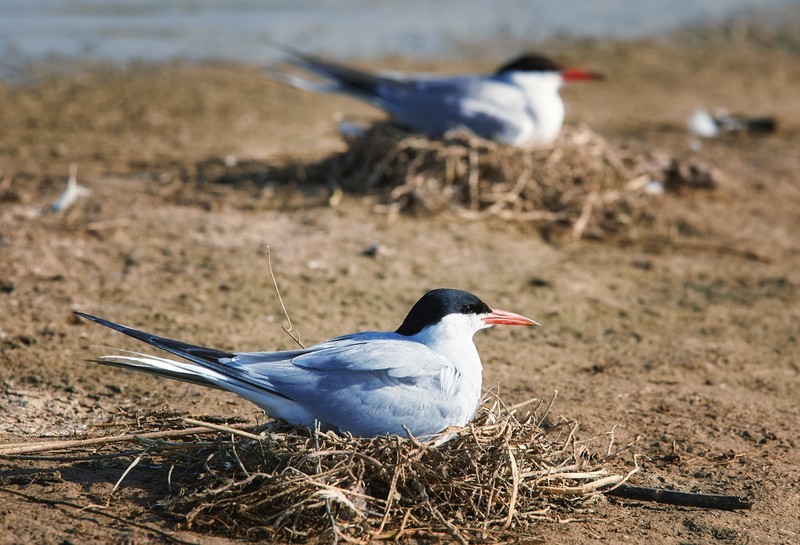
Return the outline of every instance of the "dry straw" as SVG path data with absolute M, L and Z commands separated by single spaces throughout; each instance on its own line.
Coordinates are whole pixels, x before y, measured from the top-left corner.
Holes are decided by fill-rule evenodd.
M 535 536 L 537 522 L 584 517 L 601 492 L 624 481 L 623 475 L 611 475 L 599 465 L 601 460 L 575 441 L 576 423 L 564 420 L 544 425 L 532 411 L 522 414 L 496 400 L 490 405 L 484 405 L 470 427 L 448 431 L 437 439 L 450 438 L 443 443 L 391 436 L 366 439 L 315 431 L 265 432 L 262 441 L 238 437 L 193 451 L 196 466 L 178 493 L 162 501 L 162 507 L 182 520 L 189 529 L 240 537 L 308 542 L 340 540 L 355 542 L 416 536 L 452 538 L 460 542 L 492 541 Z
M 652 191 L 655 186 L 673 192 L 685 187 L 714 188 L 716 172 L 701 165 L 686 165 L 666 156 L 658 157 L 612 146 L 589 128 L 565 128 L 553 147 L 538 149 L 513 148 L 457 132 L 440 141 L 410 134 L 386 124 L 378 124 L 360 137 L 350 141 L 348 150 L 306 170 L 308 178 L 324 174 L 330 185 L 340 185 L 346 190 L 376 195 L 380 208 L 391 214 L 409 210 L 452 213 L 463 219 L 498 218 L 530 223 L 540 228 L 558 228 L 576 239 L 586 236 L 604 237 L 611 233 L 630 231 L 634 226 L 651 220 Z
M 714 189 L 722 178 L 717 170 L 692 160 L 679 159 L 660 152 L 650 152 L 612 145 L 587 127 L 565 127 L 556 142 L 546 148 L 533 149 L 509 147 L 457 131 L 440 140 L 406 132 L 386 123 L 377 123 L 362 135 L 348 140 L 346 150 L 311 164 L 303 161 L 277 167 L 254 161 L 242 161 L 230 166 L 220 159 L 199 163 L 193 177 L 208 192 L 205 181 L 236 185 L 256 185 L 260 199 L 247 198 L 246 206 L 284 209 L 325 203 L 335 207 L 346 193 L 364 196 L 392 218 L 400 212 L 415 213 L 450 214 L 462 220 L 500 219 L 532 226 L 547 235 L 558 237 L 631 240 L 660 229 L 671 230 L 670 220 L 662 218 L 658 206 L 660 192 L 678 193 L 686 189 Z M 202 199 L 198 194 L 186 195 L 184 184 L 177 184 L 173 198 Z

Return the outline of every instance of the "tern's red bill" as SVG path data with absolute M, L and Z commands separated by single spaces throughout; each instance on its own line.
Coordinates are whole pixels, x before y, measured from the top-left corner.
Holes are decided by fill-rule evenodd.
M 561 71 L 561 75 L 564 81 L 570 82 L 579 81 L 586 81 L 603 80 L 604 78 L 603 74 L 588 71 L 576 68 L 568 68 Z
M 512 325 L 535 326 L 541 325 L 535 321 L 521 315 L 502 310 L 492 309 L 492 313 L 482 319 L 483 322 L 489 325 Z

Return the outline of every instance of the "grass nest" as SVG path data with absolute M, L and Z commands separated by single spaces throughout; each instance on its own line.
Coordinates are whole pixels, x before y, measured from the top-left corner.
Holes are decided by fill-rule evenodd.
M 365 196 L 376 204 L 378 210 L 394 216 L 402 212 L 412 213 L 451 214 L 464 221 L 496 218 L 533 226 L 543 233 L 579 238 L 607 239 L 612 237 L 637 238 L 639 228 L 659 228 L 658 195 L 665 192 L 676 193 L 697 189 L 715 189 L 722 178 L 718 170 L 702 163 L 678 159 L 662 153 L 649 153 L 613 146 L 587 127 L 565 127 L 551 147 L 532 149 L 510 147 L 476 137 L 465 131 L 456 131 L 439 140 L 404 131 L 388 123 L 377 123 L 360 135 L 347 137 L 347 149 L 315 163 L 295 162 L 275 167 L 259 161 L 228 161 L 221 158 L 208 159 L 196 164 L 192 172 L 180 175 L 203 188 L 203 193 L 187 193 L 186 184 L 173 185 L 179 202 L 199 202 L 208 207 L 219 201 L 208 194 L 213 184 L 257 188 L 255 200 L 250 194 L 243 207 L 288 209 L 312 205 L 337 205 L 344 193 Z
M 306 178 L 323 177 L 329 185 L 341 187 L 345 191 L 374 195 L 381 209 L 391 214 L 406 211 L 448 212 L 469 220 L 493 217 L 566 230 L 576 239 L 586 236 L 602 238 L 652 220 L 652 194 L 667 191 L 676 192 L 687 188 L 712 189 L 718 184 L 719 172 L 705 165 L 682 163 L 674 158 L 652 155 L 614 147 L 587 127 L 565 127 L 552 147 L 537 149 L 514 148 L 478 138 L 466 132 L 453 132 L 442 140 L 433 140 L 417 134 L 410 134 L 388 124 L 377 124 L 361 136 L 351 139 L 347 150 L 305 170 Z
M 391 436 L 366 439 L 292 428 L 290 432 L 266 430 L 258 440 L 231 436 L 231 440 L 192 450 L 185 476 L 179 492 L 160 502 L 160 507 L 183 522 L 187 529 L 247 538 L 306 542 L 365 541 L 417 537 L 453 539 L 461 543 L 533 537 L 536 523 L 585 517 L 603 491 L 625 480 L 622 475 L 610 475 L 601 465 L 605 458 L 593 454 L 575 438 L 577 423 L 562 419 L 554 423 L 537 418 L 535 409 L 521 413 L 497 401 L 483 406 L 469 427 L 446 431 L 450 439 L 441 444 Z

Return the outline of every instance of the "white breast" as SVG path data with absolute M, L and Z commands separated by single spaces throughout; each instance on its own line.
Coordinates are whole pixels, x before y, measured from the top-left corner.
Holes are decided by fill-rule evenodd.
M 549 144 L 557 138 L 563 124 L 565 112 L 564 103 L 558 92 L 563 81 L 559 73 L 532 73 L 518 72 L 508 75 L 508 81 L 519 89 L 524 101 L 526 115 L 529 122 L 525 127 L 526 131 L 521 131 L 517 140 L 513 145 L 534 144 Z
M 460 411 L 460 421 L 455 425 L 466 425 L 473 417 L 481 398 L 482 374 L 482 362 L 472 339 L 475 331 L 486 327 L 477 315 L 452 314 L 444 317 L 438 324 L 424 329 L 412 338 L 443 356 L 452 363 L 452 370 L 442 370 L 441 381 L 444 390 L 441 394 L 452 399 L 453 407 Z

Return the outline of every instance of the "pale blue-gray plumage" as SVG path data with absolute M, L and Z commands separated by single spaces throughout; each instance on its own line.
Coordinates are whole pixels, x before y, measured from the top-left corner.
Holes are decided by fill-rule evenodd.
M 533 320 L 505 311 L 493 310 L 475 296 L 461 290 L 439 289 L 427 293 L 413 307 L 400 327 L 394 332 L 365 332 L 341 336 L 301 350 L 243 353 L 222 351 L 171 340 L 83 313 L 77 315 L 118 331 L 185 359 L 192 363 L 125 351 L 118 355 L 102 356 L 98 362 L 234 392 L 265 410 L 270 416 L 294 424 L 346 432 L 358 436 L 403 435 L 406 429 L 415 436 L 429 436 L 452 426 L 464 426 L 472 419 L 481 398 L 482 365 L 472 337 L 477 330 L 495 325 L 538 325 Z
M 312 80 L 293 74 L 272 72 L 273 77 L 302 89 L 320 92 L 342 93 L 370 103 L 388 112 L 397 124 L 409 130 L 438 138 L 452 130 L 464 128 L 478 136 L 513 146 L 550 144 L 558 135 L 563 123 L 565 107 L 558 91 L 564 82 L 601 79 L 602 75 L 578 69 L 566 69 L 544 56 L 532 54 L 523 55 L 503 65 L 492 74 L 451 76 L 411 75 L 394 72 L 372 74 L 320 59 L 285 47 L 294 64 L 316 75 L 320 79 Z

